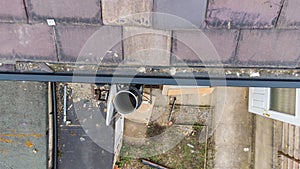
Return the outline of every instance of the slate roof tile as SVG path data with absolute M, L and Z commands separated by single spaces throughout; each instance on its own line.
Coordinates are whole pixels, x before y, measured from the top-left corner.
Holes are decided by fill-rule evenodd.
M 283 6 L 278 22 L 277 27 L 284 28 L 296 28 L 300 26 L 300 14 L 299 16 L 300 1 L 298 0 L 285 0 Z
M 0 24 L 0 58 L 9 62 L 13 62 L 17 60 L 38 60 L 53 61 L 57 61 L 57 57 L 54 42 L 54 33 L 52 28 L 45 24 L 36 24 L 32 25 L 26 24 Z
M 209 0 L 207 11 L 207 23 L 210 27 L 221 28 L 271 28 L 275 25 L 281 6 L 281 0 L 274 0 L 270 1 L 260 0 L 221 0 L 223 1 L 217 0 Z
M 23 0 L 1 0 L 0 3 L 0 22 L 14 22 L 19 21 L 26 22 L 27 19 L 25 9 L 23 2 Z
M 187 1 L 179 0 L 154 0 L 154 12 L 155 12 L 153 17 L 154 23 L 153 23 L 155 28 L 166 29 L 188 29 L 195 28 L 193 29 L 199 28 L 204 26 L 205 16 L 206 12 L 207 0 L 185 0 Z
M 61 62 L 67 62 L 90 63 L 96 64 L 107 63 L 112 63 L 116 64 L 122 61 L 122 54 L 121 31 L 121 27 L 99 26 L 86 26 L 76 25 L 78 26 L 70 25 L 58 25 L 56 29 L 57 35 L 58 52 L 59 58 Z
M 79 0 L 49 0 L 45 1 L 37 0 L 25 0 L 26 2 L 29 18 L 29 22 L 44 22 L 48 19 L 55 19 L 56 22 L 77 23 L 100 24 L 101 24 L 101 13 L 100 0 L 83 0 L 85 1 Z
M 300 50 L 299 46 L 300 42 L 300 30 L 242 30 L 237 50 L 237 59 L 236 66 L 257 67 L 271 66 L 276 67 L 298 67 L 299 63 Z
M 224 66 L 228 66 L 232 65 L 234 59 L 236 46 L 238 37 L 239 31 L 235 30 L 206 30 L 202 31 L 175 31 L 174 33 L 172 51 L 172 64 L 185 64 L 189 65 L 212 66 L 217 66 L 215 65 Z
M 154 5 L 152 0 L 135 1 L 107 0 L 103 1 L 93 0 L 82 1 L 78 0 L 41 1 L 37 0 L 2 0 L 0 4 L 0 54 L 1 62 L 13 63 L 18 60 L 49 61 L 72 62 L 90 63 L 121 64 L 125 56 L 126 64 L 144 63 L 148 65 L 180 65 L 184 64 L 205 66 L 206 64 L 213 66 L 258 67 L 287 67 L 291 68 L 298 67 L 299 53 L 298 44 L 300 44 L 299 27 L 299 18 L 297 10 L 300 3 L 296 0 L 284 0 L 264 1 L 260 0 L 254 1 L 225 0 L 221 1 L 208 0 L 208 7 L 206 11 L 206 20 L 208 27 L 202 28 L 205 36 L 194 30 L 178 30 L 176 23 L 164 22 L 153 29 L 129 26 L 152 26 L 152 16 L 148 13 L 126 21 L 124 24 L 122 20 L 114 22 L 113 19 L 141 12 L 164 12 L 182 17 L 190 21 L 198 27 L 201 27 L 204 17 L 205 0 L 192 0 L 188 2 L 165 0 L 155 0 Z M 144 57 L 135 53 L 153 47 L 157 49 L 162 49 L 165 53 L 157 53 L 155 57 L 153 52 L 143 53 Z M 39 23 L 53 17 L 58 24 L 53 27 Z M 140 30 L 148 30 L 147 36 L 136 36 L 136 30 L 141 33 L 146 32 Z M 117 26 L 101 26 L 101 11 L 103 15 L 104 23 Z M 192 49 L 197 49 L 201 57 L 199 58 Z M 89 39 L 93 34 L 100 30 L 95 38 Z M 154 35 L 160 33 L 167 35 L 159 37 Z M 169 29 L 173 30 L 173 39 L 169 38 L 172 34 Z M 154 23 L 158 22 L 154 15 Z M 122 29 L 123 25 L 131 25 L 126 27 Z M 125 38 L 132 35 L 137 37 Z M 215 52 L 209 48 L 216 48 Z M 173 53 L 170 58 L 170 49 Z M 242 29 L 241 34 L 237 29 Z

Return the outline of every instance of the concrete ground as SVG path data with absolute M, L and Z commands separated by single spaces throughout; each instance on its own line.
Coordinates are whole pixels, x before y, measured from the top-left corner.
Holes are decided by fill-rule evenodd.
M 268 118 L 257 115 L 255 115 L 255 138 L 254 136 L 255 142 L 255 149 L 254 153 L 255 157 L 254 162 L 254 169 L 258 169 L 262 168 L 267 169 L 277 168 L 276 165 L 273 160 L 273 154 L 277 153 L 278 152 L 273 152 L 273 138 L 276 138 L 273 134 L 273 120 Z
M 238 88 L 230 87 L 222 88 L 220 87 L 215 90 L 213 94 L 212 103 L 214 110 L 214 118 L 212 130 L 214 135 L 215 143 L 215 165 L 214 165 L 216 169 L 248 169 L 252 168 L 251 158 L 252 146 L 252 124 L 251 115 L 248 111 L 248 101 L 247 97 L 248 95 L 247 88 Z
M 106 116 L 104 112 L 105 104 L 101 102 L 99 106 L 97 101 L 93 99 L 92 88 L 91 84 L 77 84 L 68 84 L 67 115 L 66 119 L 69 124 L 63 121 L 63 85 L 59 85 L 57 92 L 58 100 L 59 130 L 59 157 L 58 167 L 64 169 L 94 169 L 98 168 L 105 169 L 112 169 L 114 161 L 114 131 L 113 127 L 114 123 L 110 126 L 105 126 L 105 118 Z
M 2 80 L 0 83 L 0 157 L 0 169 L 39 169 L 46 168 L 47 164 L 47 138 L 48 140 L 47 131 L 47 112 L 48 108 L 47 93 L 48 88 L 47 83 L 10 81 L 8 82 Z

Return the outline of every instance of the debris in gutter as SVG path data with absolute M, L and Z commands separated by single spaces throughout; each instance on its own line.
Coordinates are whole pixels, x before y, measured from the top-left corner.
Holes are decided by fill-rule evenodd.
M 51 67 L 50 65 L 49 67 L 49 63 L 39 62 L 17 61 L 16 64 L 16 68 L 18 71 L 25 72 L 46 72 L 53 73 L 54 71 Z
M 255 72 L 253 73 L 252 73 L 248 76 L 253 77 L 260 77 L 260 73 L 259 72 Z
M 50 64 L 44 63 L 39 63 L 37 64 L 41 71 L 53 73 L 54 72 L 49 65 Z
M 233 73 L 229 70 L 225 72 L 225 75 L 231 74 Z
M 170 75 L 173 76 L 176 74 L 176 68 L 172 67 L 170 70 Z
M 227 29 L 231 29 L 231 22 L 229 21 L 228 20 Z
M 146 72 L 146 68 L 145 67 L 141 67 L 136 70 L 141 73 L 145 73 Z

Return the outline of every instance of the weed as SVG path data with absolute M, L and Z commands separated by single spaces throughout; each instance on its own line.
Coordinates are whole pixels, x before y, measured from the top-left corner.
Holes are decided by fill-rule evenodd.
M 119 162 L 118 160 L 115 164 L 119 167 L 124 167 L 125 164 L 129 164 L 132 159 L 131 157 L 121 156 L 119 160 Z
M 147 137 L 153 137 L 159 135 L 165 131 L 166 130 L 166 126 L 162 126 L 157 123 L 150 123 L 148 129 L 146 133 Z

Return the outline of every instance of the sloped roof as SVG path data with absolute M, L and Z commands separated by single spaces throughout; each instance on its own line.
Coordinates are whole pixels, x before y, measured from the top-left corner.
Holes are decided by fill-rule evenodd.
M 221 1 L 211 0 L 191 0 L 187 1 L 179 0 L 87 0 L 54 0 L 45 1 L 33 0 L 1 0 L 0 5 L 0 57 L 2 63 L 12 63 L 25 60 L 55 62 L 78 62 L 78 56 L 89 38 L 99 29 L 104 29 L 103 38 L 108 34 L 112 35 L 110 39 L 97 40 L 97 47 L 110 43 L 115 44 L 108 51 L 101 63 L 106 65 L 131 64 L 140 63 L 150 65 L 171 66 L 182 65 L 238 67 L 246 67 L 299 68 L 300 47 L 299 16 L 297 10 L 300 6 L 300 2 L 296 0 L 273 0 L 269 1 L 257 0 L 225 0 Z M 154 12 L 171 14 L 180 17 L 196 26 L 199 30 L 191 30 L 190 25 L 173 23 L 152 13 L 138 15 L 141 12 Z M 123 39 L 127 34 L 131 34 L 136 29 L 141 32 L 154 29 L 152 35 L 160 31 L 159 36 L 167 36 L 172 35 L 172 37 L 163 38 L 151 35 L 135 39 Z M 90 53 L 81 58 L 80 62 L 91 64 L 98 63 L 99 53 Z M 143 53 L 132 58 L 132 49 L 144 50 L 151 47 L 161 49 L 164 53 Z M 209 48 L 212 44 L 218 54 L 218 58 L 213 57 Z M 55 19 L 56 26 L 48 26 L 46 20 Z M 203 43 L 201 53 L 197 52 L 198 45 Z M 128 15 L 135 15 L 133 18 L 119 19 Z M 202 37 L 203 32 L 206 38 Z

